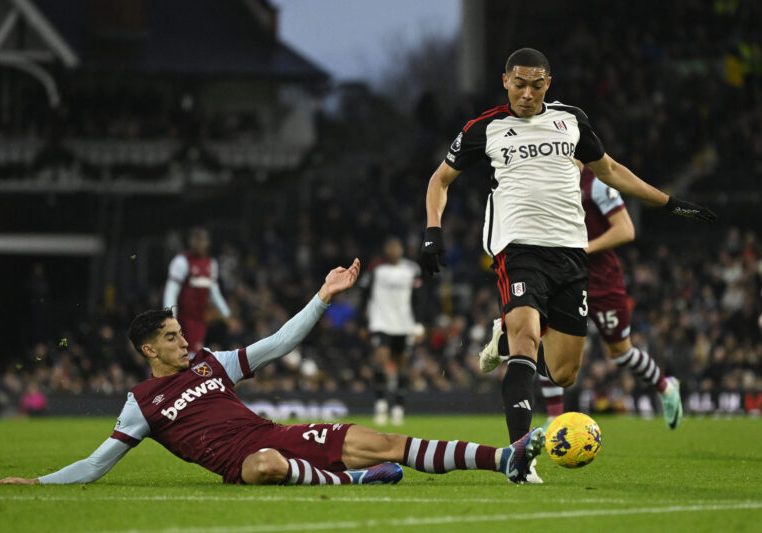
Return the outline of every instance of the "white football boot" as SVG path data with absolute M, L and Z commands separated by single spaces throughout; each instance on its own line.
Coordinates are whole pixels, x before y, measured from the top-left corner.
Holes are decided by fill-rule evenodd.
M 526 483 L 533 484 L 543 484 L 544 482 L 542 478 L 538 475 L 536 469 L 537 459 L 533 458 L 532 462 L 530 464 L 529 471 L 526 476 Z
M 479 364 L 480 368 L 483 373 L 490 373 L 498 367 L 503 359 L 501 357 L 498 346 L 500 337 L 503 333 L 502 328 L 502 319 L 499 318 L 494 320 L 493 325 L 493 332 L 491 340 L 487 343 L 479 354 Z

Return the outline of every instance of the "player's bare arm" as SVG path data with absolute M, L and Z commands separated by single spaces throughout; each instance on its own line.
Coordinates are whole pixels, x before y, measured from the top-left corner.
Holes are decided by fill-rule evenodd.
M 624 165 L 616 161 L 606 153 L 600 160 L 588 162 L 587 165 L 601 181 L 625 194 L 638 198 L 652 205 L 662 207 L 675 215 L 710 222 L 716 220 L 716 214 L 704 207 L 687 201 L 670 196 L 642 180 Z
M 421 249 L 420 262 L 424 276 L 431 276 L 439 271 L 439 267 L 445 265 L 443 258 L 444 250 L 441 227 L 442 223 L 442 217 L 447 201 L 447 194 L 449 186 L 457 177 L 461 171 L 455 169 L 443 161 L 430 178 L 426 195 L 427 225 L 426 234 Z
M 623 193 L 640 199 L 652 205 L 659 206 L 665 206 L 670 196 L 645 182 L 636 175 L 628 168 L 615 160 L 606 153 L 600 160 L 596 161 L 588 162 L 587 165 L 601 181 Z
M 607 217 L 610 224 L 609 229 L 599 236 L 589 242 L 586 251 L 589 254 L 597 253 L 606 250 L 613 249 L 634 240 L 635 236 L 635 231 L 634 226 L 627 210 L 621 209 Z
M 443 161 L 430 178 L 426 195 L 427 227 L 441 227 L 441 220 L 447 201 L 447 193 L 449 186 L 458 176 L 461 173 L 444 162 Z

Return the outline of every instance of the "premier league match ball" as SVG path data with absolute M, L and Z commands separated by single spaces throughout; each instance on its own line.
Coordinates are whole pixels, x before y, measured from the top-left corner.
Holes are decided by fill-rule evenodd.
M 579 468 L 592 462 L 600 450 L 602 445 L 600 428 L 592 418 L 582 413 L 576 412 L 567 412 L 555 418 L 548 427 L 546 433 L 546 451 L 554 463 L 566 468 Z

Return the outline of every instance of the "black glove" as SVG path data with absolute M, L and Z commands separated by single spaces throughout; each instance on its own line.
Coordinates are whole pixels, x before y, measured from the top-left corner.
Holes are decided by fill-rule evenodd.
M 430 277 L 439 273 L 439 266 L 447 266 L 443 258 L 444 252 L 444 247 L 442 237 L 442 229 L 439 227 L 428 227 L 426 230 L 423 245 L 422 243 L 419 262 L 425 277 Z
M 709 222 L 713 222 L 717 220 L 717 215 L 712 211 L 702 206 L 670 196 L 667 203 L 662 207 L 671 214 L 688 218 Z

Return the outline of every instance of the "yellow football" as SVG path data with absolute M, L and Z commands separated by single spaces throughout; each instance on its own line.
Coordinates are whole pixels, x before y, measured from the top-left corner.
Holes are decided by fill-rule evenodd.
M 579 468 L 592 462 L 602 447 L 601 431 L 598 425 L 592 418 L 585 414 L 577 412 L 566 412 L 552 420 L 546 431 L 546 440 L 545 444 L 546 450 L 552 461 L 563 467 L 570 468 Z

